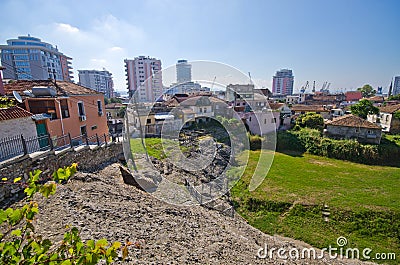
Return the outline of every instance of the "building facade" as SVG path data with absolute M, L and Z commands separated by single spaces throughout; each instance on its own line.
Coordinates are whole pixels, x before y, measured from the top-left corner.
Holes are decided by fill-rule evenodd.
M 187 60 L 178 60 L 176 66 L 177 82 L 178 84 L 182 83 L 191 82 L 192 77 L 191 72 L 191 68 L 192 68 L 191 64 L 189 64 Z
M 392 95 L 399 95 L 400 93 L 400 76 L 396 76 L 394 79 L 394 83 L 393 88 Z
M 4 71 L 4 79 L 23 80 L 45 80 L 50 78 L 62 81 L 73 81 L 71 62 L 72 58 L 69 57 L 60 52 L 57 47 L 55 47 L 51 44 L 42 41 L 38 38 L 33 37 L 29 36 L 20 36 L 16 39 L 11 39 L 7 40 L 7 45 L 0 45 L 1 55 L 1 63 L 6 68 Z
M 104 110 L 104 95 L 91 89 L 70 82 L 60 81 L 55 83 L 51 80 L 32 81 L 30 80 L 20 80 L 5 85 L 5 91 L 7 96 L 11 96 L 15 90 L 23 97 L 23 105 L 26 110 L 37 116 L 36 123 L 38 135 L 50 135 L 51 138 L 60 137 L 68 134 L 72 137 L 73 141 L 83 141 L 82 134 L 93 139 L 97 136 L 102 136 L 108 134 L 107 119 Z M 30 90 L 35 97 L 24 96 L 24 90 Z
M 277 71 L 273 79 L 272 93 L 275 95 L 292 95 L 293 93 L 294 82 L 294 78 L 292 70 L 286 69 L 282 69 L 278 71 Z
M 83 86 L 87 87 L 102 93 L 108 98 L 110 98 L 114 97 L 114 86 L 112 78 L 112 74 L 108 71 L 104 69 L 104 70 L 101 71 L 97 70 L 78 70 L 79 76 L 79 84 Z
M 135 94 L 138 102 L 155 102 L 158 98 L 162 96 L 163 88 L 162 79 L 161 64 L 161 60 L 154 58 L 147 57 L 143 56 L 139 56 L 132 60 L 126 59 L 124 60 L 125 64 L 125 68 L 127 79 L 128 92 L 130 97 Z

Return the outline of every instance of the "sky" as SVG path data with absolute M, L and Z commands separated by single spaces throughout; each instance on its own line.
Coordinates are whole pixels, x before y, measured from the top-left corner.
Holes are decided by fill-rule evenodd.
M 295 92 L 308 81 L 315 81 L 318 90 L 326 80 L 331 83 L 330 89 L 341 91 L 349 91 L 370 83 L 375 88 L 381 85 L 386 92 L 394 75 L 400 75 L 400 0 L 337 0 L 331 1 L 325 0 L 228 0 L 142 0 L 138 1 L 46 0 L 0 0 L 3 22 L 0 27 L 0 43 L 5 44 L 7 39 L 29 34 L 57 46 L 60 51 L 73 58 L 74 78 L 78 82 L 77 69 L 107 69 L 113 74 L 116 91 L 126 91 L 126 82 L 124 60 L 143 55 L 161 59 L 163 68 L 174 65 L 178 59 L 215 61 L 230 65 L 245 73 L 250 72 L 253 80 L 260 87 L 272 88 L 272 77 L 277 70 L 284 68 L 292 69 L 295 77 Z

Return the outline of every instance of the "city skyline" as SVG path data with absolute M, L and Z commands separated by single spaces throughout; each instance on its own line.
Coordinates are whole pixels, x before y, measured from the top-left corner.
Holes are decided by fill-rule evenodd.
M 115 90 L 127 92 L 124 69 L 124 60 L 142 55 L 159 58 L 165 68 L 175 65 L 176 61 L 183 58 L 189 61 L 204 60 L 217 61 L 228 64 L 246 73 L 250 72 L 254 82 L 261 87 L 272 88 L 272 78 L 277 70 L 286 68 L 291 69 L 296 77 L 294 87 L 294 93 L 308 81 L 316 81 L 318 90 L 325 81 L 332 83 L 331 88 L 353 90 L 367 83 L 371 84 L 375 89 L 381 85 L 386 93 L 393 77 L 400 74 L 400 52 L 396 45 L 400 37 L 395 34 L 400 20 L 396 11 L 400 4 L 396 1 L 336 1 L 332 3 L 315 1 L 255 1 L 250 4 L 244 1 L 197 2 L 165 1 L 125 2 L 117 1 L 111 6 L 103 2 L 86 1 L 82 3 L 71 1 L 67 3 L 60 1 L 3 1 L 2 6 L 5 10 L 18 10 L 18 16 L 13 12 L 4 12 L 4 18 L 8 23 L 0 29 L 1 44 L 5 44 L 7 39 L 29 34 L 57 46 L 64 53 L 73 58 L 72 62 L 75 82 L 78 78 L 77 69 L 106 69 L 113 73 Z M 86 10 L 93 10 L 90 14 Z

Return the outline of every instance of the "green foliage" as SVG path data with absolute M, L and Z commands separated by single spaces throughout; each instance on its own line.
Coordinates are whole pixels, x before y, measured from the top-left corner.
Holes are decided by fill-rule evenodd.
M 400 247 L 400 206 L 398 202 L 400 198 L 400 188 L 398 184 L 400 173 L 400 168 L 377 166 L 370 166 L 307 154 L 292 154 L 275 153 L 273 163 L 263 183 L 254 191 L 249 192 L 248 187 L 259 160 L 260 151 L 249 151 L 248 164 L 242 177 L 231 190 L 232 198 L 237 212 L 242 216 L 253 226 L 268 234 L 277 234 L 301 240 L 320 248 L 335 244 L 337 236 L 345 236 L 349 241 L 350 247 L 370 248 L 378 252 L 397 252 Z M 330 213 L 329 222 L 325 222 L 322 216 L 323 204 L 329 205 Z M 247 155 L 243 155 L 243 159 L 247 159 Z
M 122 103 L 122 100 L 117 98 L 111 98 L 110 101 L 110 103 Z
M 389 96 L 388 100 L 400 100 L 400 94 L 396 95 L 393 95 Z
M 37 234 L 33 223 L 35 216 L 39 211 L 38 203 L 33 200 L 33 195 L 37 192 L 47 197 L 55 193 L 56 189 L 56 183 L 60 183 L 65 182 L 76 173 L 77 164 L 73 163 L 71 166 L 58 169 L 53 175 L 51 180 L 41 177 L 41 171 L 37 170 L 29 173 L 29 180 L 25 183 L 21 183 L 21 178 L 15 178 L 13 183 L 6 182 L 2 184 L 12 184 L 25 186 L 25 193 L 28 197 L 28 203 L 21 207 L 15 209 L 9 208 L 5 210 L 0 209 L 0 225 L 2 228 L 0 235 L 0 264 L 30 264 L 28 265 L 43 264 L 54 265 L 83 264 L 87 265 L 96 264 L 102 260 L 107 264 L 112 263 L 117 256 L 117 251 L 121 249 L 123 258 L 127 256 L 127 247 L 133 243 L 128 242 L 121 248 L 121 242 L 110 243 L 105 239 L 101 239 L 97 241 L 91 240 L 84 242 L 81 240 L 79 230 L 75 227 L 71 227 L 67 226 L 67 230 L 64 235 L 64 239 L 59 243 L 55 243 Z
M 395 142 L 384 139 L 383 137 L 380 145 L 375 145 L 361 144 L 357 141 L 353 140 L 339 140 L 323 137 L 319 131 L 313 129 L 303 128 L 298 131 L 279 132 L 277 139 L 277 151 L 287 151 L 306 152 L 315 155 L 328 157 L 338 159 L 351 161 L 359 163 L 381 165 L 400 166 L 400 146 Z
M 16 105 L 15 104 L 15 103 L 13 99 L 10 99 L 6 97 L 0 97 L 0 108 L 8 108 Z
M 126 110 L 126 106 L 121 107 L 118 111 L 118 117 L 124 117 L 125 115 Z
M 400 111 L 396 111 L 393 116 L 395 117 L 393 118 L 400 119 Z
M 249 133 L 248 134 L 249 142 L 250 146 L 250 150 L 258 150 L 262 149 L 262 142 L 266 140 L 262 137 L 258 135 L 253 135 Z
M 375 95 L 376 94 L 376 90 L 375 90 L 368 84 L 367 84 L 362 87 L 357 89 L 359 92 L 360 90 L 364 98 L 367 98 Z
M 317 129 L 322 131 L 324 126 L 324 121 L 323 117 L 319 114 L 313 113 L 314 112 L 310 112 L 308 113 L 302 114 L 298 117 L 296 121 L 296 125 L 303 128 L 305 127 L 313 129 Z
M 364 100 L 360 100 L 357 104 L 353 105 L 350 107 L 352 114 L 356 115 L 364 119 L 366 119 L 368 115 L 379 114 L 379 108 L 375 107 L 369 100 L 363 99 Z
M 107 97 L 104 98 L 105 104 L 106 105 L 107 105 L 111 103 L 122 103 L 122 100 L 117 98 L 105 98 Z

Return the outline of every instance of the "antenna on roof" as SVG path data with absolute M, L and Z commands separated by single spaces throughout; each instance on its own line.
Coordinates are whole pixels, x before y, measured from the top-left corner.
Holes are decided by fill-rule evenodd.
M 16 100 L 20 103 L 22 103 L 22 99 L 18 92 L 14 91 L 13 90 L 13 95 Z

